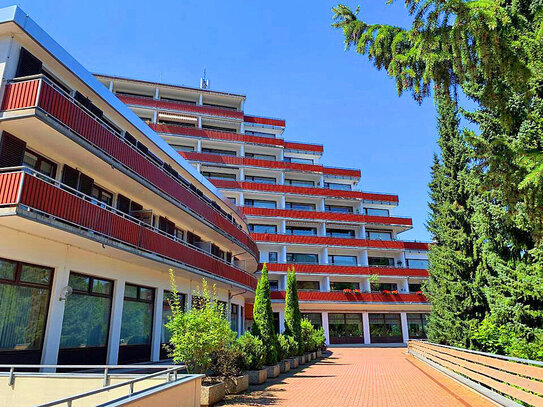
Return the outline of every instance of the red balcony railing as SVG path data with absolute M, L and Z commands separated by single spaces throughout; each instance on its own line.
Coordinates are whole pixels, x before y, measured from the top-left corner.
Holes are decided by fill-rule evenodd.
M 243 118 L 243 112 L 225 108 L 223 109 L 219 107 L 205 106 L 195 104 L 172 101 L 160 100 L 154 99 L 150 97 L 122 95 L 118 94 L 117 97 L 126 104 L 149 107 L 159 109 L 183 112 L 195 113 L 207 115 L 234 118 L 242 120 Z
M 361 178 L 360 170 L 352 169 L 330 167 L 326 167 L 316 164 L 307 164 L 293 163 L 282 161 L 277 161 L 265 160 L 243 157 L 229 156 L 192 152 L 178 152 L 184 157 L 189 160 L 201 162 L 207 162 L 233 165 L 252 166 L 267 168 L 291 170 L 319 173 L 354 178 Z
M 274 263 L 267 263 L 267 267 L 270 272 L 287 272 L 289 268 L 294 268 L 296 273 L 303 274 L 341 275 L 354 275 L 358 276 L 365 275 L 393 276 L 406 277 L 428 277 L 428 270 L 424 269 L 417 269 L 401 267 L 367 266 L 346 266 L 332 265 L 310 264 L 296 264 Z M 263 267 L 261 263 L 259 270 Z
M 337 246 L 350 247 L 358 247 L 380 249 L 420 250 L 426 252 L 429 248 L 429 243 L 391 240 L 375 240 L 348 238 L 340 238 L 317 236 L 305 236 L 291 235 L 275 234 L 253 233 L 251 235 L 254 240 L 258 242 L 302 244 L 307 245 Z
M 269 118 L 256 116 L 244 115 L 244 120 L 246 123 L 250 123 L 275 126 L 282 127 L 286 126 L 285 120 L 279 119 Z
M 387 194 L 369 193 L 358 191 L 337 190 L 325 188 L 307 187 L 292 186 L 288 185 L 269 184 L 246 182 L 232 181 L 234 180 L 211 179 L 210 181 L 219 188 L 257 191 L 274 192 L 289 194 L 293 194 L 328 197 L 350 198 L 368 201 L 398 203 L 398 196 Z
M 410 218 L 389 217 L 370 216 L 366 215 L 313 211 L 306 211 L 286 209 L 278 209 L 260 208 L 245 206 L 240 208 L 244 214 L 248 216 L 271 217 L 312 220 L 324 220 L 332 222 L 342 222 L 370 224 L 391 225 L 405 226 L 408 227 L 412 226 L 412 222 Z
M 52 179 L 27 169 L 4 169 L 0 176 L 0 206 L 22 206 L 27 210 L 66 222 L 78 228 L 89 231 L 107 238 L 153 254 L 179 262 L 215 276 L 238 283 L 250 289 L 256 289 L 256 278 L 251 274 L 207 252 L 185 242 L 177 240 L 161 231 L 123 213 Z
M 330 292 L 312 291 L 298 291 L 298 297 L 300 301 L 327 302 L 366 302 L 389 303 L 428 303 L 427 299 L 424 295 L 414 294 L 393 294 L 371 293 L 347 293 L 335 291 Z M 285 300 L 285 291 L 271 291 L 271 300 Z
M 219 231 L 226 233 L 245 247 L 252 256 L 258 259 L 258 248 L 248 235 L 236 224 L 181 182 L 156 164 L 127 142 L 117 132 L 91 113 L 72 98 L 42 78 L 14 82 L 7 85 L 1 107 L 2 110 L 12 110 L 26 108 L 40 108 L 63 125 L 90 143 L 146 180 L 181 204 L 194 214 L 206 221 Z

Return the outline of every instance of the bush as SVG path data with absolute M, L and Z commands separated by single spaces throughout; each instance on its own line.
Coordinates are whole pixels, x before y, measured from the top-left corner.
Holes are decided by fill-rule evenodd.
M 253 335 L 248 331 L 236 340 L 235 346 L 242 356 L 240 368 L 244 370 L 257 370 L 261 369 L 265 360 L 265 348 L 261 339 Z
M 313 326 L 308 319 L 302 319 L 301 324 L 302 341 L 303 347 L 303 352 L 309 352 L 315 350 L 317 345 L 316 344 L 314 334 L 313 335 L 314 330 Z
M 262 269 L 261 276 L 258 282 L 257 287 L 253 312 L 254 322 L 251 330 L 253 334 L 261 339 L 265 348 L 265 364 L 272 365 L 278 362 L 276 335 L 273 322 L 273 314 L 270 295 L 270 286 L 266 264 L 264 264 Z
M 278 335 L 279 355 L 279 359 L 281 360 L 285 359 L 290 358 L 297 355 L 298 351 L 298 345 L 292 336 L 289 336 L 281 334 Z
M 172 296 L 168 301 L 172 310 L 172 314 L 165 325 L 171 334 L 170 343 L 171 355 L 175 363 L 186 363 L 188 373 L 205 373 L 210 369 L 212 362 L 212 354 L 226 348 L 231 345 L 235 337 L 235 333 L 231 330 L 229 322 L 224 317 L 224 308 L 215 298 L 215 287 L 212 294 L 208 291 L 206 279 L 202 280 L 202 291 L 198 290 L 196 295 L 202 297 L 201 308 L 194 308 L 185 312 L 181 306 L 177 289 L 175 283 L 175 276 L 170 268 L 170 277 L 172 289 Z
M 211 370 L 218 376 L 225 378 L 233 378 L 241 375 L 244 367 L 244 356 L 239 346 L 234 343 L 232 345 L 215 352 L 212 355 L 212 359 Z
M 317 329 L 314 329 L 312 334 L 313 338 L 313 342 L 315 346 L 314 350 L 318 349 L 322 349 L 325 346 L 326 342 L 326 338 L 325 336 L 323 327 L 321 327 Z

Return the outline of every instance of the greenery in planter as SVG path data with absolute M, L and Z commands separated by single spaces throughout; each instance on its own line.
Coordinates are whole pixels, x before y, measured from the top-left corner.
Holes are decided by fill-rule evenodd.
M 298 355 L 301 355 L 304 351 L 302 338 L 301 319 L 302 319 L 299 305 L 295 271 L 293 267 L 292 270 L 288 269 L 287 280 L 285 304 L 285 335 L 293 337 L 298 346 Z
M 242 356 L 240 363 L 241 363 L 240 367 L 244 370 L 261 370 L 265 360 L 265 348 L 261 339 L 253 335 L 249 332 L 247 332 L 239 337 L 236 341 L 234 346 L 236 347 Z
M 315 346 L 314 350 L 321 349 L 325 346 L 326 340 L 323 327 L 319 327 L 318 329 L 313 328 L 312 337 L 312 341 Z
M 301 324 L 302 337 L 303 349 L 304 352 L 310 352 L 316 350 L 317 346 L 316 339 L 314 332 L 315 330 L 311 322 L 307 319 L 302 319 Z
M 273 314 L 270 295 L 270 286 L 267 267 L 266 263 L 264 263 L 258 283 L 253 311 L 254 322 L 252 328 L 252 333 L 261 339 L 265 348 L 265 364 L 272 365 L 276 364 L 278 359 L 277 348 L 276 335 L 273 322 Z
M 231 345 L 235 338 L 235 333 L 231 330 L 229 322 L 224 317 L 224 307 L 216 300 L 215 287 L 212 288 L 212 292 L 209 291 L 207 281 L 203 278 L 202 285 L 202 290 L 196 289 L 195 294 L 202 298 L 201 308 L 193 308 L 187 311 L 182 308 L 175 282 L 174 271 L 170 269 L 170 278 L 172 295 L 168 300 L 171 308 L 172 314 L 165 326 L 171 333 L 170 343 L 171 353 L 174 362 L 186 364 L 188 373 L 206 373 L 212 366 L 212 354 Z
M 298 352 L 298 345 L 292 336 L 289 336 L 281 334 L 278 335 L 279 355 L 279 359 L 282 360 L 296 356 Z
M 231 345 L 214 352 L 213 351 L 211 369 L 217 376 L 224 378 L 232 378 L 240 376 L 242 374 L 245 361 L 245 357 L 242 352 L 241 348 L 234 343 L 231 344 Z

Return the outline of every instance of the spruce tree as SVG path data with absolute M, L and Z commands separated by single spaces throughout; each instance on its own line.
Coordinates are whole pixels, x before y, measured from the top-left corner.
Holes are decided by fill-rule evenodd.
M 294 268 L 292 270 L 288 269 L 287 276 L 287 280 L 285 304 L 285 330 L 284 334 L 293 337 L 297 343 L 299 355 L 303 354 L 304 345 L 302 342 L 301 313 L 299 307 L 299 302 L 298 298 L 296 276 Z
M 477 276 L 480 261 L 475 251 L 477 237 L 472 227 L 473 203 L 470 198 L 477 187 L 477 172 L 470 170 L 470 149 L 465 140 L 464 133 L 459 130 L 460 123 L 456 103 L 447 90 L 436 92 L 435 98 L 438 114 L 438 142 L 441 152 L 440 156 L 435 155 L 430 185 L 430 215 L 427 227 L 433 236 L 434 243 L 431 247 L 429 255 L 429 278 L 424 290 L 432 305 L 432 310 L 428 323 L 428 336 L 431 341 L 465 347 L 471 346 L 470 334 L 484 318 L 486 309 L 484 297 L 480 287 L 481 281 Z
M 261 339 L 265 348 L 265 363 L 268 365 L 273 365 L 277 363 L 278 354 L 277 349 L 277 339 L 273 322 L 273 314 L 270 295 L 270 286 L 267 267 L 265 263 L 262 269 L 260 278 L 257 285 L 256 293 L 253 311 L 253 323 L 252 330 L 253 334 Z

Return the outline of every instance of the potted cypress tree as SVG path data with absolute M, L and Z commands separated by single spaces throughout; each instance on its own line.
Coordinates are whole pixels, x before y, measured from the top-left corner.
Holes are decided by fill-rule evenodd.
M 296 277 L 294 268 L 288 269 L 285 305 L 285 335 L 293 337 L 297 345 L 297 351 L 295 354 L 298 358 L 298 364 L 305 364 L 305 359 L 303 355 L 304 347 L 302 340 L 301 321 L 301 313 L 299 307 L 299 302 L 298 298 Z

